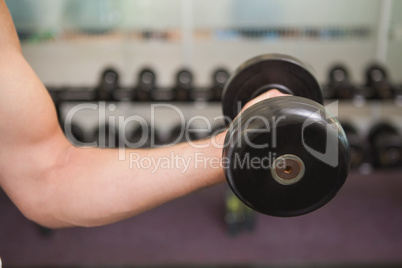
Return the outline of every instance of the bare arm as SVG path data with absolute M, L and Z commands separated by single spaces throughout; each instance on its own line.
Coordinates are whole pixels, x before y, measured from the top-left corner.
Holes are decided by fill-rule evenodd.
M 76 148 L 67 141 L 59 127 L 54 106 L 45 89 L 21 55 L 16 53 L 8 57 L 9 63 L 0 65 L 0 100 L 1 104 L 0 141 L 0 184 L 9 196 L 25 216 L 45 226 L 54 227 L 103 225 L 126 218 L 170 200 L 206 186 L 219 182 L 224 178 L 221 168 L 196 168 L 193 161 L 196 153 L 202 153 L 206 157 L 221 158 L 221 150 L 211 145 L 205 149 L 196 149 L 188 144 L 181 144 L 174 147 L 149 150 L 128 150 L 124 162 L 118 159 L 118 150 L 91 148 L 93 149 Z M 130 163 L 130 159 L 147 158 L 156 160 L 170 156 L 171 151 L 183 159 L 190 160 L 189 168 L 185 173 L 181 173 L 182 169 L 176 168 L 155 170 L 154 166 L 144 168 L 134 163 Z M 222 144 L 222 134 L 217 141 Z M 135 152 L 135 158 L 129 155 Z
M 51 227 L 82 226 L 93 226 L 111 223 L 129 217 L 177 197 L 223 180 L 223 173 L 220 167 L 197 170 L 193 162 L 184 174 L 177 168 L 154 170 L 153 166 L 147 169 L 139 167 L 135 164 L 130 165 L 130 153 L 155 159 L 170 156 L 171 150 L 184 159 L 194 160 L 195 153 L 201 153 L 208 157 L 221 158 L 221 149 L 210 146 L 206 149 L 194 149 L 188 144 L 183 144 L 170 148 L 149 150 L 127 151 L 126 161 L 118 160 L 118 150 L 94 148 L 90 149 L 76 148 L 67 141 L 59 127 L 53 103 L 45 88 L 23 57 L 14 27 L 5 3 L 1 0 L 0 5 L 0 128 L 0 185 L 26 217 L 43 225 Z M 223 136 L 218 139 L 222 142 Z
M 196 190 L 222 181 L 224 177 L 222 168 L 215 162 L 204 165 L 197 161 L 204 159 L 211 161 L 221 159 L 222 149 L 213 145 L 210 140 L 201 141 L 208 148 L 198 149 L 188 144 L 180 144 L 173 147 L 147 150 L 127 150 L 125 160 L 119 160 L 117 149 L 79 148 L 72 146 L 64 136 L 58 124 L 55 108 L 52 101 L 45 88 L 24 58 L 22 54 L 14 26 L 4 1 L 0 0 L 0 149 L 0 185 L 25 216 L 42 225 L 55 228 L 73 226 L 94 226 L 107 224 L 127 218 L 165 202 Z M 141 167 L 131 161 L 139 158 L 157 159 L 168 159 L 173 151 L 179 158 L 187 160 L 188 169 L 184 173 L 171 162 L 171 169 L 163 168 L 155 169 L 155 164 L 147 168 Z M 225 133 L 217 136 L 216 142 L 222 145 Z

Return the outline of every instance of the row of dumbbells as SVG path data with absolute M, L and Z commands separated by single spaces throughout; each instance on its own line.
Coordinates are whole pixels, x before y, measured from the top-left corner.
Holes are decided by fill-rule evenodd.
M 381 167 L 385 168 L 398 167 L 402 166 L 402 135 L 396 126 L 388 122 L 381 122 L 371 127 L 367 136 L 361 135 L 357 129 L 352 124 L 345 122 L 341 122 L 343 128 L 349 141 L 351 149 L 351 168 L 358 168 L 365 164 L 373 165 L 376 167 Z
M 155 71 L 149 68 L 145 68 L 141 70 L 138 76 L 138 82 L 136 86 L 132 88 L 121 88 L 119 81 L 119 74 L 114 68 L 106 68 L 101 75 L 100 81 L 94 90 L 88 89 L 79 90 L 66 88 L 62 89 L 58 88 L 48 88 L 55 102 L 70 101 L 118 101 L 122 100 L 143 101 L 177 101 L 181 102 L 198 100 L 217 101 L 221 101 L 222 92 L 225 85 L 229 78 L 229 72 L 223 68 L 216 69 L 212 74 L 211 85 L 205 88 L 196 88 L 194 85 L 193 73 L 187 69 L 182 69 L 177 72 L 174 86 L 167 88 L 158 87 L 157 82 L 157 77 Z
M 323 87 L 324 97 L 330 99 L 351 99 L 355 98 L 387 100 L 397 98 L 398 96 L 402 96 L 402 87 L 392 83 L 387 70 L 384 66 L 375 63 L 367 67 L 365 71 L 365 85 L 357 85 L 351 82 L 350 73 L 346 66 L 342 64 L 336 64 L 328 71 L 328 84 Z
M 186 127 L 179 124 L 172 127 L 167 135 L 163 135 L 156 127 L 150 127 L 146 130 L 140 125 L 136 127 L 127 133 L 119 133 L 118 127 L 111 127 L 107 124 L 100 126 L 87 136 L 83 129 L 74 123 L 70 127 L 75 140 L 70 140 L 73 142 L 77 141 L 83 143 L 95 142 L 109 148 L 117 148 L 126 145 L 127 141 L 130 144 L 138 144 L 138 148 L 156 147 L 158 146 L 190 140 L 192 141 L 205 138 L 224 130 L 226 125 L 217 123 L 210 131 L 198 129 L 196 132 L 185 132 Z M 341 122 L 347 136 L 351 147 L 351 168 L 357 168 L 365 163 L 372 164 L 377 167 L 397 167 L 402 165 L 402 136 L 397 127 L 390 123 L 386 122 L 379 123 L 372 126 L 367 136 L 360 134 L 359 130 L 350 123 L 346 122 Z
M 145 127 L 141 125 L 136 126 L 128 131 L 123 132 L 118 129 L 118 127 L 113 127 L 108 124 L 102 124 L 89 134 L 84 131 L 81 127 L 74 123 L 71 123 L 70 127 L 73 138 L 69 137 L 63 123 L 62 126 L 65 133 L 72 143 L 76 145 L 94 143 L 101 147 L 112 148 L 126 147 L 143 148 L 156 147 L 164 145 L 173 144 L 188 141 L 193 141 L 206 138 L 221 132 L 225 130 L 226 126 L 223 124 L 217 124 L 212 126 L 210 130 L 206 129 L 198 129 L 192 126 L 177 124 L 172 127 L 167 133 L 163 133 L 155 126 L 148 125 Z
M 198 88 L 194 86 L 193 73 L 188 69 L 183 69 L 177 72 L 175 81 L 175 85 L 169 88 L 162 88 L 157 86 L 157 76 L 154 70 L 147 68 L 142 69 L 138 76 L 138 82 L 136 86 L 132 88 L 122 88 L 119 83 L 119 74 L 114 68 L 107 68 L 102 74 L 99 82 L 95 90 L 49 89 L 55 101 L 117 101 L 121 100 L 144 101 L 192 101 L 196 100 L 215 101 L 220 101 L 223 89 L 229 78 L 229 72 L 223 68 L 216 69 L 212 74 L 210 86 L 205 88 Z M 358 97 L 365 99 L 393 99 L 398 96 L 402 96 L 402 86 L 398 86 L 390 81 L 386 68 L 378 64 L 369 65 L 365 73 L 365 85 L 357 85 L 351 82 L 348 69 L 344 65 L 338 64 L 330 69 L 328 75 L 328 82 L 323 88 L 324 97 L 328 99 L 352 99 Z

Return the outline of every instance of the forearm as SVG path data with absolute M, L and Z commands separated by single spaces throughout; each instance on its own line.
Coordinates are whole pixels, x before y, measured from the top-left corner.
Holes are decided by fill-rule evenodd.
M 210 139 L 195 143 L 199 145 L 208 145 L 207 148 L 200 149 L 185 143 L 168 148 L 164 148 L 144 150 L 126 150 L 124 161 L 119 159 L 118 150 L 93 148 L 89 149 L 70 147 L 64 159 L 65 164 L 52 173 L 51 183 L 46 185 L 46 197 L 49 201 L 44 200 L 40 203 L 48 206 L 39 217 L 44 225 L 52 227 L 83 226 L 94 226 L 107 224 L 125 219 L 173 199 L 187 194 L 199 189 L 222 181 L 224 177 L 221 164 L 222 150 L 217 144 L 223 145 L 224 133 L 217 136 L 215 146 Z

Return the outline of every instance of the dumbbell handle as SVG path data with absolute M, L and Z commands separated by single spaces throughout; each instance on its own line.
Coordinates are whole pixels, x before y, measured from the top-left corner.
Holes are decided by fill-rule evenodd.
M 265 99 L 282 96 L 291 96 L 290 94 L 286 94 L 276 89 L 270 89 L 270 90 L 263 93 L 259 95 L 247 103 L 246 104 L 242 109 L 243 110 L 244 110 L 261 101 Z

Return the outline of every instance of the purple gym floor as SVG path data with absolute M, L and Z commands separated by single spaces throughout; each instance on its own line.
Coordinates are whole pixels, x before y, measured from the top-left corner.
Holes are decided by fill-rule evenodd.
M 365 176 L 353 173 L 349 177 L 346 184 L 332 202 L 317 211 L 304 216 L 292 218 L 276 218 L 258 214 L 256 230 L 252 233 L 244 232 L 235 237 L 228 236 L 224 220 L 224 193 L 227 186 L 221 185 L 200 191 L 119 223 L 97 228 L 76 228 L 56 230 L 47 237 L 41 236 L 36 225 L 24 218 L 0 190 L 0 253 L 4 267 L 15 266 L 104 266 L 143 265 L 147 266 L 178 265 L 246 265 L 373 264 L 402 264 L 402 182 L 401 169 L 392 171 L 378 171 L 374 174 Z

